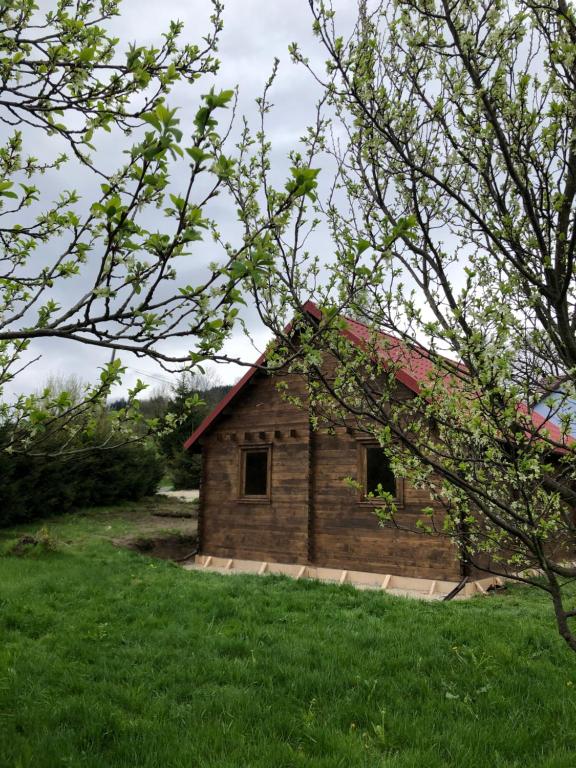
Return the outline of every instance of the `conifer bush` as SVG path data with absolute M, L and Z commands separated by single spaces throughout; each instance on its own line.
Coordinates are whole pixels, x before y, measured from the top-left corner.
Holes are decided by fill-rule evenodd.
M 153 444 L 143 441 L 119 444 L 107 449 L 97 448 L 92 450 L 89 444 L 79 444 L 77 453 L 57 456 L 58 435 L 51 437 L 50 453 L 35 454 L 31 451 L 25 454 L 0 451 L 0 525 L 39 519 L 85 507 L 110 504 L 125 500 L 135 500 L 155 492 L 164 473 L 164 463 Z M 0 434 L 0 439 L 6 438 L 10 427 L 5 427 Z

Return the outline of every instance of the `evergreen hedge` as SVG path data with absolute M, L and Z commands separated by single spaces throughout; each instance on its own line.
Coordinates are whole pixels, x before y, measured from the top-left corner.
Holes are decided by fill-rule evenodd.
M 153 445 L 142 442 L 135 442 L 108 449 L 96 449 L 63 457 L 45 455 L 15 454 L 0 450 L 0 525 L 43 518 L 82 507 L 110 504 L 125 500 L 134 500 L 155 492 L 164 473 L 164 463 Z

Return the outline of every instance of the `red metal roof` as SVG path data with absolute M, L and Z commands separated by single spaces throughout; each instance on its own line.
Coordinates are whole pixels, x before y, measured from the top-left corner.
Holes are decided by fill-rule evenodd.
M 438 375 L 436 360 L 440 357 L 446 364 L 447 368 L 442 377 L 447 378 L 451 372 L 455 374 L 459 371 L 466 371 L 463 366 L 442 356 L 437 356 L 433 359 L 428 349 L 416 344 L 410 344 L 396 337 L 381 331 L 377 333 L 377 339 L 374 338 L 374 331 L 359 321 L 349 318 L 345 318 L 347 328 L 344 335 L 358 346 L 376 342 L 378 346 L 378 352 L 381 358 L 399 366 L 395 374 L 397 379 L 415 393 L 419 395 L 421 383 L 431 383 L 431 378 Z
M 420 386 L 424 381 L 430 383 L 432 376 L 437 375 L 436 364 L 427 349 L 418 345 L 410 344 L 387 333 L 379 332 L 377 337 L 382 340 L 382 345 L 378 352 L 385 359 L 399 365 L 395 375 L 398 381 L 405 385 L 416 394 L 420 394 Z M 265 358 L 264 353 L 227 394 L 184 443 L 184 449 L 192 448 L 223 411 L 236 397 L 264 364 Z M 364 324 L 351 318 L 344 318 L 346 323 L 344 334 L 351 342 L 359 346 L 363 346 L 374 341 L 374 331 Z M 560 445 L 569 445 L 574 441 L 563 435 L 558 426 L 547 420 L 535 411 L 531 411 L 531 417 L 534 425 L 538 431 L 546 429 L 551 440 Z M 303 309 L 319 321 L 322 316 L 321 310 L 312 302 L 308 301 L 303 305 Z M 445 376 L 449 376 L 449 368 L 453 368 L 454 373 L 463 372 L 467 369 L 462 365 L 443 357 L 448 367 Z M 523 404 L 519 409 L 524 413 L 528 413 L 528 407 Z M 284 332 L 289 332 L 292 324 L 289 324 Z

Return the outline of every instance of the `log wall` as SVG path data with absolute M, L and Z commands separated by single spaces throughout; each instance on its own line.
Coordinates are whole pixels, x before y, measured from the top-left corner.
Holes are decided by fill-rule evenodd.
M 317 432 L 314 436 L 314 544 L 317 565 L 424 578 L 454 580 L 460 578 L 460 566 L 453 545 L 446 539 L 413 531 L 422 508 L 433 506 L 428 492 L 415 488 L 403 480 L 403 502 L 396 517 L 397 524 L 408 531 L 380 526 L 372 504 L 361 501 L 358 491 L 347 488 L 342 478 L 351 477 L 360 481 L 358 474 L 359 460 L 359 443 L 353 436 L 345 433 L 333 435 Z
M 202 448 L 206 470 L 204 474 L 201 551 L 214 556 L 292 563 L 308 561 L 309 429 L 307 413 L 283 400 L 277 391 L 274 378 L 257 374 L 232 403 L 230 409 L 203 440 Z M 259 501 L 240 499 L 240 447 L 271 445 L 271 500 Z M 291 380 L 291 392 L 304 392 L 303 386 Z
M 358 440 L 343 429 L 335 435 L 310 431 L 307 412 L 285 401 L 278 393 L 274 378 L 258 373 L 202 439 L 204 466 L 201 494 L 201 552 L 212 556 L 290 563 L 313 563 L 317 565 L 425 578 L 454 580 L 460 578 L 460 566 L 453 546 L 444 538 L 381 528 L 370 504 L 361 503 L 358 493 L 346 487 L 342 478 L 358 476 Z M 271 495 L 269 500 L 259 501 L 240 499 L 240 447 L 246 446 L 271 445 Z M 422 508 L 431 505 L 429 494 L 403 483 L 403 504 L 398 523 L 413 528 Z M 294 377 L 286 377 L 292 394 L 305 395 L 303 382 Z

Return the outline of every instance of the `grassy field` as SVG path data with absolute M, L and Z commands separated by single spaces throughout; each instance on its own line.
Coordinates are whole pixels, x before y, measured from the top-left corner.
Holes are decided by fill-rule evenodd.
M 0 765 L 36 768 L 80 767 L 213 768 L 384 768 L 574 768 L 576 764 L 576 659 L 556 636 L 546 600 L 518 588 L 498 596 L 451 604 L 415 603 L 382 594 L 272 577 L 222 576 L 184 571 L 174 564 L 115 547 L 109 541 L 135 530 L 159 532 L 158 518 L 150 522 L 150 508 L 123 507 L 49 521 L 50 534 L 60 542 L 56 550 L 0 557 Z M 0 549 L 6 553 L 10 543 L 30 527 L 1 532 Z M 170 530 L 173 520 L 161 521 Z

